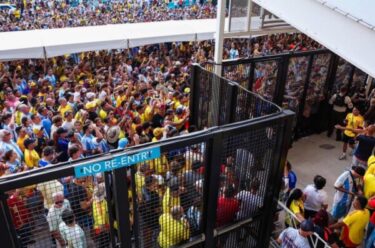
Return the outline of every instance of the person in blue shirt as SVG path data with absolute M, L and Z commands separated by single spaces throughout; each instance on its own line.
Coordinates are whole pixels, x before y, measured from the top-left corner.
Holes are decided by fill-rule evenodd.
M 51 85 L 55 88 L 56 86 L 56 78 L 54 74 L 53 76 L 53 70 L 51 69 L 49 69 L 47 75 L 46 74 L 45 79 L 49 81 Z
M 229 55 L 230 59 L 234 59 L 239 58 L 239 52 L 237 48 L 236 49 L 236 44 L 233 42 L 232 41 L 230 52 L 229 50 Z
M 103 152 L 98 144 L 99 144 L 102 139 L 103 139 L 103 136 L 100 131 L 99 128 L 92 124 L 86 124 L 83 126 L 83 130 L 84 134 L 81 141 L 84 150 L 86 155 L 89 156 Z M 93 135 L 93 131 L 95 132 L 95 136 Z
M 284 175 L 283 180 L 285 184 L 286 187 L 285 192 L 285 199 L 287 199 L 288 198 L 290 193 L 296 186 L 297 182 L 297 177 L 296 175 L 292 170 L 291 162 L 287 161 L 284 168 Z
M 10 174 L 16 173 L 22 171 L 23 171 L 23 166 L 21 162 L 18 158 L 17 153 L 13 150 L 8 150 L 4 155 L 4 157 L 3 157 L 7 167 Z
M 55 153 L 53 147 L 48 146 L 43 149 L 43 155 L 41 159 L 39 161 L 39 167 L 45 167 L 51 164 L 54 158 Z
M 56 143 L 57 147 L 57 152 L 58 154 L 57 159 L 59 162 L 63 162 L 68 161 L 69 158 L 68 153 L 68 149 L 69 139 L 66 138 L 67 136 L 68 131 L 64 128 L 63 127 L 59 127 L 56 132 L 57 135 L 57 139 Z

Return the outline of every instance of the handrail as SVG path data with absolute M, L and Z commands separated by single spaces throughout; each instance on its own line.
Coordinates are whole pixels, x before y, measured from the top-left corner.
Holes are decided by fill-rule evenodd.
M 319 243 L 323 244 L 324 246 L 324 248 L 331 248 L 331 246 L 316 233 L 314 232 L 312 236 L 309 237 L 309 240 L 312 245 L 313 245 L 312 248 L 317 248 Z M 280 201 L 278 201 L 278 205 L 291 217 L 291 222 L 294 228 L 297 228 L 297 224 L 295 223 L 299 223 L 299 222 L 296 216 L 285 204 Z
M 254 219 L 252 218 L 248 218 L 248 219 L 238 222 L 227 227 L 222 228 L 214 230 L 214 237 L 219 236 L 225 233 L 227 233 L 233 230 L 243 226 L 254 221 Z

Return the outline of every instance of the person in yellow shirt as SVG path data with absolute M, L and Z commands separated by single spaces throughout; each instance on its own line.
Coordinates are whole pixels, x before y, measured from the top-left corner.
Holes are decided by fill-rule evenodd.
M 122 102 L 126 100 L 127 97 L 124 90 L 122 89 L 121 88 L 118 92 L 118 95 L 116 99 L 116 106 L 117 108 L 120 107 Z
M 365 235 L 365 230 L 369 222 L 370 216 L 370 212 L 366 208 L 367 203 L 367 199 L 363 196 L 357 196 L 353 202 L 353 206 L 354 210 L 347 215 L 343 220 L 329 226 L 330 229 L 338 229 L 342 228 L 341 239 L 346 247 L 357 247 L 361 244 L 364 239 Z
M 367 171 L 364 177 L 364 192 L 363 190 L 364 196 L 368 199 L 369 199 L 374 196 L 375 196 L 375 175 L 371 173 L 367 173 Z
M 304 198 L 303 191 L 297 188 L 292 191 L 286 203 L 286 205 L 291 212 L 296 216 L 298 223 L 295 222 L 294 218 L 287 214 L 285 220 L 285 226 L 288 227 L 293 227 L 305 220 L 304 217 Z
M 156 142 L 162 139 L 163 139 L 164 134 L 164 132 L 166 137 L 166 133 L 163 131 L 165 131 L 164 128 L 155 128 L 153 131 L 154 138 L 153 136 L 152 141 L 152 142 Z
M 92 212 L 93 218 L 94 224 L 93 222 L 93 227 L 95 235 L 100 241 L 101 247 L 108 247 L 109 243 L 109 222 L 107 202 L 105 198 L 105 185 L 104 183 L 100 183 L 96 185 L 95 184 L 93 195 Z
M 59 106 L 58 110 L 60 113 L 63 118 L 65 116 L 65 112 L 69 111 L 73 111 L 72 108 L 67 102 L 66 98 L 62 97 L 60 99 L 59 97 L 59 102 L 60 106 Z
M 25 150 L 24 141 L 28 138 L 30 137 L 27 135 L 26 128 L 24 127 L 18 127 L 16 130 L 19 128 L 20 128 L 19 132 L 18 133 L 17 144 L 22 151 L 23 153 Z
M 172 184 L 166 191 L 163 198 L 162 203 L 162 207 L 163 213 L 169 213 L 172 207 L 181 205 L 180 196 L 180 188 L 178 184 Z
M 371 155 L 368 160 L 367 162 L 367 166 L 366 175 L 367 173 L 374 174 L 375 176 L 375 155 Z
M 145 177 L 151 175 L 151 173 L 149 165 L 146 163 L 144 163 L 138 166 L 138 168 L 139 168 L 137 172 L 136 171 L 135 176 L 136 190 L 137 194 L 141 194 L 141 190 L 145 183 Z
M 360 114 L 359 110 L 355 107 L 354 107 L 352 111 L 352 113 L 350 113 L 346 116 L 345 123 L 346 125 L 343 137 L 343 154 L 338 159 L 342 160 L 346 159 L 346 154 L 348 146 L 349 145 L 353 150 L 354 148 L 355 139 L 356 133 L 353 131 L 355 130 L 363 128 L 364 124 L 364 119 Z
M 175 206 L 170 209 L 170 213 L 165 213 L 159 217 L 159 223 L 161 230 L 158 237 L 158 243 L 160 247 L 165 248 L 169 248 L 173 246 L 177 245 L 183 241 L 190 239 L 190 228 L 189 223 L 187 219 L 183 217 L 184 211 L 181 206 Z
M 40 159 L 39 154 L 35 151 L 36 141 L 35 139 L 27 138 L 24 142 L 25 150 L 24 154 L 25 160 L 25 162 L 29 170 L 30 169 L 37 168 Z

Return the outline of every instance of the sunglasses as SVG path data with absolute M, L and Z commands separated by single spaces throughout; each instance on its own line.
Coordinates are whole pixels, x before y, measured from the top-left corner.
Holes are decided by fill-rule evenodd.
M 65 201 L 56 201 L 55 204 L 61 204 Z

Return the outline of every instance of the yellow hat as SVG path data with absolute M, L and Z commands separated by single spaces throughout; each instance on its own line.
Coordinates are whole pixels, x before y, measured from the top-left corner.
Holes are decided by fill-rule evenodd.
M 44 130 L 44 129 L 43 125 L 42 127 L 36 128 L 33 129 L 34 134 L 38 134 L 39 132 Z
M 153 135 L 156 137 L 161 136 L 163 133 L 164 129 L 162 128 L 155 128 L 153 131 Z
M 86 103 L 85 108 L 88 109 L 95 108 L 96 106 L 96 102 L 95 101 L 91 101 L 91 102 Z

